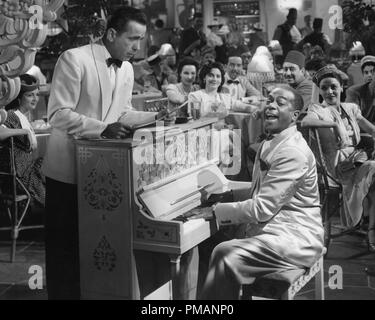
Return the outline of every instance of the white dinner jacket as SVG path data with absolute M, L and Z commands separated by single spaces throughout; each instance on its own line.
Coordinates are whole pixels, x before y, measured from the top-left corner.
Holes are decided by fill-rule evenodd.
M 107 52 L 102 43 L 98 42 L 66 51 L 60 56 L 55 67 L 48 106 L 48 119 L 52 127 L 52 131 L 44 160 L 43 171 L 47 177 L 66 183 L 76 183 L 74 138 L 99 138 L 108 124 L 118 121 L 120 117 L 125 121 L 137 119 L 140 123 L 152 121 L 155 117 L 155 113 L 143 112 L 132 110 L 131 102 L 134 79 L 134 74 L 132 66 L 129 62 L 123 62 L 122 66 L 116 71 L 116 85 L 112 95 L 111 81 L 106 60 Z

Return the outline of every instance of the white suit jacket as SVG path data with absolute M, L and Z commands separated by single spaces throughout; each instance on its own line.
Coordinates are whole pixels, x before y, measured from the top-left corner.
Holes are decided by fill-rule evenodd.
M 99 138 L 107 124 L 118 121 L 120 117 L 126 122 L 139 123 L 152 121 L 155 117 L 155 113 L 141 112 L 132 109 L 131 102 L 134 77 L 132 65 L 128 62 L 123 62 L 122 66 L 116 71 L 116 85 L 112 96 L 112 89 L 106 59 L 108 53 L 102 43 L 95 43 L 65 51 L 60 57 L 55 67 L 48 107 L 48 117 L 52 130 L 44 160 L 43 169 L 45 176 L 66 183 L 76 183 L 74 138 Z
M 250 199 L 234 203 L 223 203 L 216 206 L 215 213 L 219 224 L 225 226 L 235 224 L 248 224 L 246 237 L 255 237 L 286 260 L 298 266 L 310 267 L 321 254 L 323 247 L 323 229 L 320 211 L 320 204 L 315 159 L 313 154 L 301 134 L 297 131 L 296 126 L 292 126 L 275 137 L 266 148 L 260 147 L 255 162 L 252 187 Z

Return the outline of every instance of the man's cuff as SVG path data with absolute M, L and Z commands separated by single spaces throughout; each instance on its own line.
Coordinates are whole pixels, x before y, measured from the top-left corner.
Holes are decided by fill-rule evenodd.
M 104 133 L 108 126 L 106 126 L 103 130 L 100 135 L 100 138 L 105 139 L 107 138 Z

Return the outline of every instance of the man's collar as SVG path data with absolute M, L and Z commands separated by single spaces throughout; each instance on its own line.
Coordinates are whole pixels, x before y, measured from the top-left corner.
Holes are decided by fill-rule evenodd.
M 306 80 L 308 80 L 304 77 L 302 77 L 302 80 L 298 82 L 296 81 L 294 85 L 292 87 L 295 89 L 297 87 Z
M 370 91 L 371 94 L 374 95 L 375 95 L 375 80 L 372 80 L 372 81 L 368 83 L 368 87 Z
M 238 76 L 234 79 L 230 78 L 229 74 L 227 72 L 225 75 L 225 82 L 228 82 L 228 80 L 237 81 L 241 82 L 240 81 L 240 76 Z
M 107 48 L 102 40 L 101 40 L 97 43 L 101 45 L 102 45 L 104 52 L 104 56 L 106 60 L 109 58 L 111 58 L 111 54 L 109 52 Z
M 297 127 L 295 123 L 294 122 L 291 126 L 278 133 L 273 134 L 268 136 L 267 140 L 271 140 L 278 141 L 283 139 L 293 133 L 297 131 Z

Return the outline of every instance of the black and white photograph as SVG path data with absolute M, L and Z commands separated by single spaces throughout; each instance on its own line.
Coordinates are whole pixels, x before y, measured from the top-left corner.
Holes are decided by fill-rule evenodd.
M 212 318 L 237 319 L 262 300 L 375 300 L 375 0 L 1 0 L 0 5 L 0 300 L 124 300 L 133 303 L 133 319 L 151 318 Z

